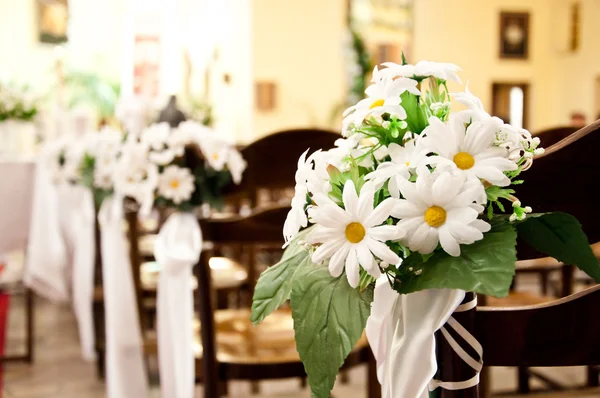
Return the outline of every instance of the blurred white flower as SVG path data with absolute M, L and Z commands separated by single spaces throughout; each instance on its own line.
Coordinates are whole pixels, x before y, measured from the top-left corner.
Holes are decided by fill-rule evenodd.
M 175 204 L 179 204 L 190 199 L 195 189 L 194 178 L 189 169 L 173 165 L 172 165 L 165 168 L 163 172 L 159 175 L 158 188 L 158 194 L 167 199 L 172 200 Z
M 140 141 L 148 145 L 152 150 L 158 151 L 163 150 L 167 142 L 171 129 L 168 123 L 164 122 L 160 123 L 154 124 L 143 130 L 140 137 Z

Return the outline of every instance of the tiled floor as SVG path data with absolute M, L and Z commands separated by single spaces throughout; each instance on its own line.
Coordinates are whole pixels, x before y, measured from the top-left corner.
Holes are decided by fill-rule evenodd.
M 99 398 L 105 396 L 103 383 L 97 380 L 94 365 L 81 359 L 75 321 L 68 305 L 57 305 L 38 299 L 36 310 L 36 342 L 35 361 L 32 366 L 24 364 L 13 363 L 5 365 L 3 398 Z M 261 397 L 278 398 L 291 398 L 310 397 L 309 390 L 301 388 L 298 380 L 284 380 L 282 381 L 261 383 Z M 14 352 L 23 346 L 23 304 L 19 298 L 15 298 L 11 305 L 7 346 L 8 353 Z M 334 398 L 365 398 L 365 369 L 358 368 L 350 372 L 350 383 L 345 385 L 337 385 L 334 391 Z M 506 368 L 493 368 L 492 373 L 492 387 L 494 391 L 515 389 L 515 370 Z M 561 369 L 545 369 L 547 374 L 567 385 L 581 385 L 584 381 L 584 370 L 580 368 Z M 251 396 L 248 383 L 238 382 L 230 385 L 230 397 L 240 398 Z M 552 395 L 552 397 L 600 397 L 600 392 L 581 394 L 572 391 Z M 151 398 L 160 398 L 157 388 L 152 387 Z M 201 387 L 198 387 L 196 396 L 200 396 Z M 136 397 L 117 397 L 121 398 L 138 398 Z M 540 385 L 534 381 L 533 386 Z

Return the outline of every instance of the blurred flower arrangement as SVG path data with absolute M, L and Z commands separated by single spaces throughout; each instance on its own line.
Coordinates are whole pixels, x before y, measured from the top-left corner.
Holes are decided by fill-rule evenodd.
M 176 128 L 170 128 L 167 123 L 155 124 L 142 131 L 139 137 L 127 140 L 123 146 L 116 166 L 114 178 L 115 191 L 135 199 L 146 211 L 154 204 L 161 207 L 169 207 L 184 211 L 189 211 L 203 204 L 208 204 L 214 207 L 220 207 L 222 203 L 222 190 L 231 180 L 238 185 L 241 181 L 242 174 L 246 167 L 246 163 L 233 144 L 222 138 L 213 130 L 195 121 L 185 121 Z
M 372 83 L 365 91 L 366 97 L 345 111 L 342 134 L 346 137 L 336 143 L 337 147 L 328 151 L 305 152 L 299 160 L 294 197 L 283 231 L 287 247 L 281 262 L 262 273 L 255 290 L 251 321 L 257 323 L 290 298 L 298 351 L 308 374 L 313 396 L 327 398 L 340 367 L 362 334 L 372 309 L 387 308 L 385 302 L 373 300 L 373 289 L 377 280 L 402 295 L 427 289 L 456 289 L 501 297 L 507 295 L 515 271 L 517 235 L 541 252 L 579 267 L 600 282 L 600 269 L 579 224 L 572 216 L 562 213 L 534 214 L 515 197 L 513 186 L 523 183 L 521 173 L 531 167 L 535 156 L 544 153 L 538 142 L 527 130 L 516 128 L 485 112 L 480 100 L 469 92 L 449 93 L 447 81 L 460 82 L 457 65 L 424 61 L 411 65 L 387 63 L 373 71 Z M 451 113 L 451 99 L 468 106 L 466 110 Z M 539 240 L 540 235 L 556 236 L 560 239 Z M 576 250 L 583 255 L 575 259 L 569 254 Z
M 233 144 L 219 137 L 215 131 L 196 122 L 188 121 L 173 129 L 166 123 L 155 124 L 145 129 L 137 136 L 133 134 L 125 135 L 118 131 L 107 127 L 97 132 L 87 134 L 80 138 L 66 137 L 48 143 L 43 152 L 44 161 L 55 183 L 81 184 L 92 190 L 98 206 L 107 197 L 115 193 L 135 200 L 148 212 L 153 205 L 188 211 L 203 204 L 220 207 L 222 198 L 222 191 L 229 182 L 240 183 L 246 163 Z
M 27 88 L 17 88 L 4 84 L 0 84 L 0 122 L 7 120 L 33 121 L 38 112 L 38 105 L 36 99 Z

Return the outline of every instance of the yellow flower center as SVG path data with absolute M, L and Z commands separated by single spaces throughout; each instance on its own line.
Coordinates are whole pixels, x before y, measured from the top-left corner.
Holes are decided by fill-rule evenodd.
M 180 186 L 180 184 L 179 180 L 175 179 L 173 180 L 171 180 L 170 185 L 171 188 L 176 189 Z
M 218 160 L 219 158 L 219 153 L 213 153 L 212 155 L 212 159 L 214 160 Z
M 430 206 L 425 212 L 424 219 L 427 224 L 432 227 L 439 227 L 445 223 L 446 219 L 446 211 L 442 207 L 436 206 Z
M 459 152 L 454 156 L 453 160 L 457 167 L 462 170 L 467 170 L 473 167 L 473 166 L 475 162 L 474 157 L 470 154 L 466 152 Z
M 378 99 L 371 104 L 370 109 L 375 109 L 373 108 L 379 107 L 384 105 L 385 101 L 384 99 Z
M 405 164 L 407 167 L 410 166 L 410 162 L 408 161 L 406 162 L 405 163 Z
M 356 222 L 352 222 L 346 226 L 345 230 L 345 234 L 348 241 L 352 243 L 357 243 L 361 242 L 364 238 L 366 233 L 365 228 L 360 223 Z

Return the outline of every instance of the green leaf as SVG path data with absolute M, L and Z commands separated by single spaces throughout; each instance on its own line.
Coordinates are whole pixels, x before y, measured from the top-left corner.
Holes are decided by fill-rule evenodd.
M 349 286 L 345 273 L 334 279 L 325 266 L 314 266 L 303 267 L 293 285 L 291 297 L 291 301 L 297 349 L 306 370 L 313 397 L 328 398 L 340 367 L 363 333 L 370 310 L 374 290 L 370 287 L 362 293 Z
M 568 214 L 560 212 L 554 212 L 532 217 L 528 215 L 526 219 L 517 225 L 518 237 L 537 250 L 566 264 L 577 266 L 596 281 L 600 283 L 600 269 L 598 260 L 593 253 L 586 236 L 576 218 Z
M 493 227 L 491 231 L 485 234 L 483 239 L 470 245 L 462 245 L 460 257 L 453 257 L 442 251 L 436 252 L 425 264 L 420 253 L 415 253 L 408 257 L 398 271 L 400 280 L 395 282 L 395 289 L 401 293 L 407 293 L 434 288 L 443 288 L 460 289 L 498 297 L 503 297 L 507 295 L 515 272 L 516 252 L 516 233 L 512 225 L 502 224 Z
M 279 262 L 262 273 L 258 281 L 254 292 L 250 319 L 255 325 L 261 322 L 272 312 L 278 308 L 289 299 L 294 279 L 299 269 L 311 263 L 309 254 L 306 250 L 298 253 Z

